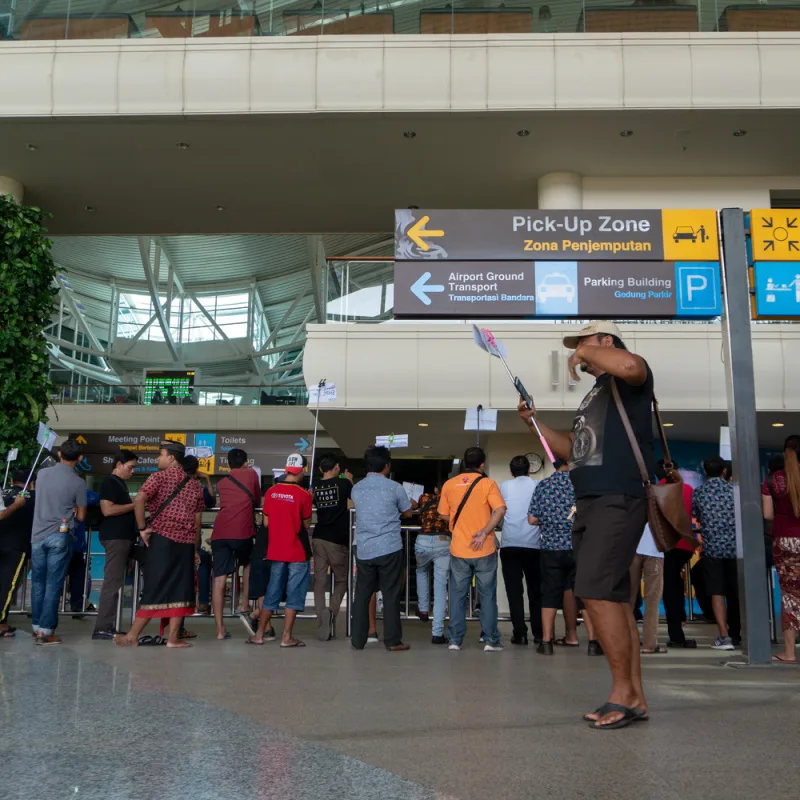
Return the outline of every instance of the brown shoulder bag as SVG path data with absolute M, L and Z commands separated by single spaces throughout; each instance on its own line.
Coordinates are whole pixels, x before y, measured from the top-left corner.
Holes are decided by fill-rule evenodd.
M 673 464 L 664 432 L 657 400 L 653 397 L 653 407 L 664 454 L 664 468 L 666 476 L 666 483 L 654 485 L 649 474 L 638 442 L 631 426 L 628 415 L 621 400 L 615 378 L 610 379 L 612 394 L 638 466 L 645 489 L 648 506 L 648 520 L 655 544 L 660 552 L 666 552 L 674 548 L 682 538 L 695 546 L 696 542 L 683 499 L 683 480 Z

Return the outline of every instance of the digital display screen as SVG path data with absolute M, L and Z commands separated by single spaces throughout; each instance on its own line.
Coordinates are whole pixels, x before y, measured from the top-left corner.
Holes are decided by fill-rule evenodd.
M 144 405 L 179 403 L 190 397 L 194 386 L 195 370 L 175 370 L 171 371 L 153 370 L 145 370 Z

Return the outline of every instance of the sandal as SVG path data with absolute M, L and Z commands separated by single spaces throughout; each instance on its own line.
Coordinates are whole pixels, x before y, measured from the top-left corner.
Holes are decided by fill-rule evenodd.
M 593 712 L 589 712 L 599 715 L 600 718 L 612 710 L 619 710 L 620 706 L 615 708 L 616 704 L 610 703 L 607 702 Z M 641 722 L 645 722 L 649 721 L 649 712 L 648 712 L 638 707 L 632 709 L 635 715 L 635 719 L 632 721 Z M 588 714 L 582 716 L 582 720 L 591 723 L 597 722 L 595 720 L 591 719 Z
M 772 662 L 778 663 L 787 664 L 796 666 L 799 663 L 795 660 L 789 660 L 782 655 L 778 654 L 772 656 Z
M 197 633 L 192 631 L 186 630 L 181 630 L 178 634 L 178 639 L 180 640 L 193 639 L 197 638 Z
M 295 640 L 292 644 L 285 644 L 281 643 L 280 647 L 285 649 L 292 648 L 302 647 L 306 647 L 305 643 L 299 640 Z
M 166 645 L 167 640 L 159 636 L 154 636 L 146 635 L 139 638 L 138 642 L 139 646 L 159 646 Z
M 604 707 L 606 709 L 605 713 L 614 712 L 614 711 L 622 713 L 622 717 L 614 722 L 607 724 L 598 724 L 599 720 L 588 726 L 595 730 L 612 730 L 624 728 L 634 722 L 643 718 L 643 712 L 615 703 L 606 703 Z
M 574 642 L 574 643 L 566 641 L 566 636 L 553 640 L 553 644 L 557 646 L 574 647 L 580 647 L 580 642 Z
M 0 638 L 13 638 L 15 635 L 17 629 L 13 626 L 9 626 L 9 627 L 2 631 L 0 631 Z
M 641 649 L 639 654 L 644 654 L 648 655 L 653 654 L 665 654 L 669 651 L 667 649 L 659 645 L 653 650 Z

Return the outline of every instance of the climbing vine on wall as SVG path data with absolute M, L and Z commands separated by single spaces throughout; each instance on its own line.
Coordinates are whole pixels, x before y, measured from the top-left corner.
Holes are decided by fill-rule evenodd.
M 4 461 L 8 448 L 19 447 L 18 465 L 31 464 L 38 448 L 35 439 L 38 421 L 46 421 L 46 408 L 49 401 L 49 361 L 43 329 L 50 322 L 56 289 L 52 286 L 56 271 L 50 251 L 51 244 L 42 225 L 43 214 L 40 209 L 17 204 L 11 197 L 0 195 L 0 460 Z

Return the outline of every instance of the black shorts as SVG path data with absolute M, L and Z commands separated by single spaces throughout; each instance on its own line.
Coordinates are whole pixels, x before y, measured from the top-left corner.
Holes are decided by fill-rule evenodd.
M 564 592 L 574 588 L 576 568 L 573 550 L 557 551 L 550 551 L 542 550 L 540 555 L 542 608 L 562 608 Z
M 715 558 L 703 556 L 702 561 L 705 580 L 705 590 L 708 595 L 715 595 L 729 597 L 738 596 L 738 567 L 736 558 Z
M 265 596 L 269 580 L 271 567 L 271 563 L 263 558 L 259 557 L 254 557 L 251 562 L 249 585 L 249 600 L 256 600 Z
M 576 514 L 573 529 L 573 546 L 577 568 L 575 583 L 575 593 L 584 600 L 590 599 L 624 603 L 630 603 L 630 581 L 629 570 L 647 521 L 647 499 L 618 494 L 577 499 Z
M 213 560 L 213 577 L 227 576 L 235 572 L 238 566 L 247 566 L 250 562 L 253 545 L 253 539 L 221 539 L 211 541 L 211 545 Z

